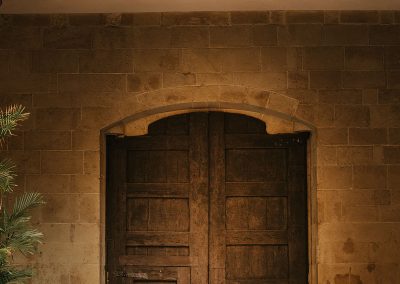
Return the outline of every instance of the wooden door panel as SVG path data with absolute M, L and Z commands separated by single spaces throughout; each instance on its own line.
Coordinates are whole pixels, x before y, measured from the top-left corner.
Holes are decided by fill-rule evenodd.
M 107 217 L 107 268 L 111 273 L 110 284 L 140 283 L 213 284 L 307 284 L 307 254 L 306 135 L 299 134 L 287 135 L 269 135 L 265 133 L 265 124 L 258 120 L 239 115 L 216 113 L 195 113 L 166 118 L 150 124 L 148 135 L 124 139 L 112 138 L 110 143 L 107 168 L 119 173 L 108 175 L 107 188 L 107 209 L 114 213 Z
M 286 151 L 282 149 L 265 149 L 226 149 L 226 182 L 259 182 L 272 181 L 276 182 L 285 180 L 287 172 L 286 165 Z
M 226 255 L 227 259 L 226 264 L 226 276 L 227 280 L 235 280 L 268 279 L 278 279 L 287 278 L 288 270 L 288 247 L 284 245 L 267 246 L 253 245 L 245 246 L 241 245 L 239 246 L 227 246 Z

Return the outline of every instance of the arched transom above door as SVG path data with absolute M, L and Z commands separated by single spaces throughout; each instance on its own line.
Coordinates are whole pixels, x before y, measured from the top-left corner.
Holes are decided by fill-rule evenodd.
M 216 86 L 189 86 L 173 88 L 166 88 L 155 91 L 151 91 L 130 97 L 117 105 L 118 109 L 118 119 L 114 120 L 119 122 L 103 127 L 106 133 L 130 136 L 143 135 L 147 133 L 149 124 L 164 117 L 173 115 L 198 111 L 218 111 L 242 114 L 256 118 L 265 122 L 266 126 L 266 131 L 271 134 L 284 133 L 291 133 L 299 131 L 308 131 L 313 130 L 312 122 L 308 121 L 302 119 L 303 115 L 298 110 L 299 101 L 295 98 L 284 95 L 274 91 L 231 85 L 220 85 Z

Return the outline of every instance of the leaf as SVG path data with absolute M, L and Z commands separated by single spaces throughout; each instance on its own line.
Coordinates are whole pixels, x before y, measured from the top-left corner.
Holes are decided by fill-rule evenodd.
M 26 216 L 29 210 L 30 210 L 38 206 L 45 204 L 45 203 L 41 194 L 36 192 L 26 192 L 21 196 L 16 199 L 13 210 L 10 216 L 10 220 L 16 219 L 20 217 Z
M 13 105 L 9 107 L 4 111 L 0 111 L 0 138 L 2 141 L 6 137 L 12 135 L 12 131 L 19 125 L 19 123 L 28 118 L 29 114 L 24 112 L 25 108 L 23 106 L 19 105 Z
M 15 184 L 14 185 L 15 172 L 14 174 L 15 165 L 11 160 L 5 159 L 0 162 L 0 193 L 7 193 L 12 191 Z

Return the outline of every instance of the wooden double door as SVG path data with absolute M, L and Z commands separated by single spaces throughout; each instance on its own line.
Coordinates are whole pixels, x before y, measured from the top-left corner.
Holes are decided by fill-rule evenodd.
M 306 155 L 307 133 L 283 135 L 267 135 L 264 122 L 246 116 L 213 112 L 202 112 L 169 117 L 150 124 L 148 134 L 144 136 L 120 138 L 109 136 L 107 142 L 107 216 L 106 227 L 107 249 L 107 276 L 109 283 L 175 284 L 287 284 L 308 284 Z

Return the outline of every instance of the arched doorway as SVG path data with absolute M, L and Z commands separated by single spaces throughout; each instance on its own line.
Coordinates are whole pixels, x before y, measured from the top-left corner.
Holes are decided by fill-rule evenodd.
M 107 140 L 107 213 L 106 217 L 107 267 L 110 283 L 307 283 L 308 276 L 307 197 L 307 146 L 308 133 L 269 135 L 265 132 L 265 122 L 242 115 L 212 112 L 179 114 L 150 124 L 147 135 L 121 138 L 110 136 Z

